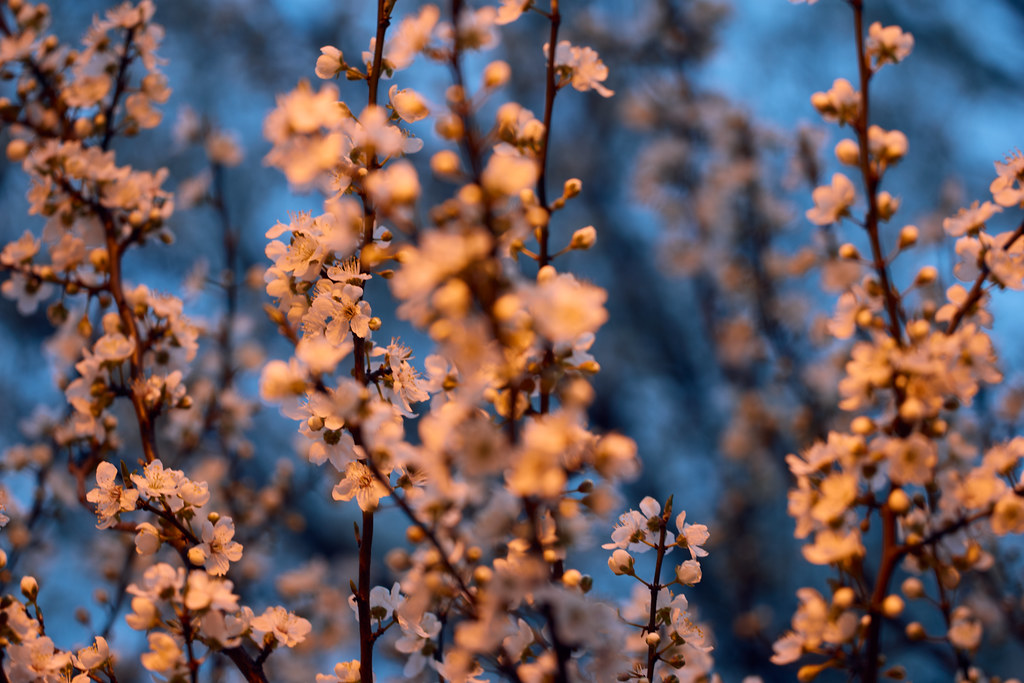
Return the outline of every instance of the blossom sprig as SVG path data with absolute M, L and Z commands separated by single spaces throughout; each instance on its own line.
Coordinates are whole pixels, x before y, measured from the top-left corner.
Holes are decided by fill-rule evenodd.
M 1024 529 L 1017 519 L 1021 507 L 1020 455 L 1016 441 L 996 445 L 981 456 L 957 428 L 956 409 L 970 404 L 983 385 L 1002 382 L 991 338 L 978 324 L 992 319 L 982 305 L 985 284 L 1020 289 L 1020 230 L 991 237 L 984 224 L 1004 207 L 1013 207 L 1014 159 L 999 165 L 991 190 L 996 203 L 975 204 L 943 222 L 947 232 L 958 239 L 956 276 L 974 283 L 969 292 L 959 285 L 949 289 L 947 306 L 911 311 L 891 280 L 891 260 L 916 242 L 917 228 L 903 227 L 895 255 L 882 256 L 880 227 L 899 210 L 899 201 L 878 188 L 885 174 L 908 150 L 904 134 L 869 125 L 868 87 L 871 76 L 884 64 L 901 62 L 913 47 L 913 38 L 898 27 L 874 24 L 863 38 L 863 3 L 851 1 L 859 55 L 860 89 L 838 79 L 830 92 L 816 94 L 811 102 L 826 119 L 852 126 L 857 138 L 836 145 L 839 162 L 860 168 L 867 208 L 860 222 L 871 245 L 870 274 L 843 294 L 829 330 L 838 338 L 849 338 L 858 328 L 866 338 L 853 344 L 839 387 L 841 408 L 855 413 L 847 430 L 834 432 L 787 462 L 797 484 L 789 493 L 789 514 L 796 519 L 796 537 L 813 539 L 802 548 L 808 563 L 833 566 L 838 572 L 830 600 L 811 588 L 801 589 L 792 631 L 776 642 L 774 662 L 785 665 L 813 653 L 819 661 L 802 666 L 798 678 L 809 681 L 829 668 L 844 669 L 868 682 L 882 676 L 883 626 L 902 615 L 906 601 L 926 594 L 918 574 L 933 574 L 937 602 L 948 629 L 944 639 L 955 650 L 958 675 L 969 676 L 970 654 L 980 645 L 981 633 L 962 592 L 952 593 L 969 570 L 982 570 L 993 561 L 989 550 L 974 538 L 993 538 Z M 851 214 L 853 183 L 837 173 L 831 187 L 817 188 L 808 219 L 824 226 Z M 921 269 L 907 292 L 936 280 L 936 268 Z M 889 587 L 899 570 L 910 573 L 901 596 Z M 918 624 L 906 634 L 919 641 L 924 629 Z M 873 573 L 865 569 L 873 555 L 881 559 Z M 845 258 L 860 259 L 856 249 L 847 244 Z M 867 534 L 877 524 L 881 535 Z M 885 675 L 900 675 L 897 667 Z
M 601 546 L 614 551 L 607 564 L 614 574 L 630 576 L 641 584 L 634 587 L 633 596 L 620 610 L 620 616 L 627 625 L 634 628 L 627 645 L 632 661 L 630 669 L 620 675 L 620 680 L 655 680 L 654 673 L 659 661 L 674 669 L 679 669 L 686 665 L 686 675 L 697 677 L 710 675 L 713 662 L 708 634 L 694 623 L 687 599 L 671 590 L 673 585 L 694 586 L 702 580 L 702 570 L 698 558 L 708 554 L 701 546 L 710 538 L 706 525 L 687 523 L 685 510 L 675 517 L 676 534 L 669 530 L 673 499 L 669 497 L 663 510 L 657 500 L 649 496 L 640 501 L 639 510 L 631 510 L 621 515 L 612 535 L 612 542 Z M 655 550 L 655 564 L 651 581 L 636 574 L 636 563 L 631 553 L 644 553 L 650 550 Z M 676 547 L 688 550 L 691 557 L 675 566 L 672 579 L 666 582 L 662 575 L 666 557 Z

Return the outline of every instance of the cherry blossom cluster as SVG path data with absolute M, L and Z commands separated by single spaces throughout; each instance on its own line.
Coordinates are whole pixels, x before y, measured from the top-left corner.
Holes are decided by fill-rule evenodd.
M 831 595 L 802 587 L 791 630 L 775 643 L 774 661 L 780 665 L 809 659 L 798 672 L 799 680 L 810 681 L 828 669 L 842 669 L 863 682 L 909 674 L 898 662 L 886 657 L 885 623 L 901 619 L 907 639 L 943 641 L 952 650 L 956 680 L 987 680 L 971 657 L 983 643 L 983 628 L 972 603 L 969 574 L 989 570 L 1000 552 L 997 537 L 1024 531 L 1024 483 L 1021 479 L 1021 438 L 980 447 L 960 427 L 960 416 L 985 387 L 1003 381 L 993 343 L 985 328 L 992 320 L 986 308 L 989 288 L 1021 289 L 1020 229 L 992 235 L 985 223 L 1004 208 L 1021 207 L 1019 153 L 995 165 L 998 176 L 991 186 L 993 202 L 976 203 L 942 222 L 946 232 L 957 239 L 955 276 L 969 285 L 949 286 L 944 299 L 933 298 L 938 269 L 926 264 L 902 290 L 894 280 L 892 261 L 918 244 L 919 228 L 909 224 L 899 229 L 894 252 L 883 252 L 884 230 L 900 211 L 900 200 L 880 187 L 885 176 L 908 152 L 907 136 L 869 123 L 869 85 L 883 68 L 909 57 L 915 39 L 897 27 L 873 23 L 864 34 L 862 1 L 851 0 L 858 52 L 859 84 L 838 78 L 828 91 L 815 93 L 810 102 L 823 118 L 853 131 L 834 148 L 838 162 L 855 170 L 860 185 L 841 172 L 815 190 L 806 218 L 820 227 L 845 222 L 859 226 L 871 255 L 864 257 L 852 242 L 839 246 L 839 258 L 856 265 L 827 327 L 833 339 L 853 341 L 839 385 L 839 407 L 851 415 L 847 429 L 839 429 L 786 461 L 796 483 L 789 491 L 788 505 L 807 562 L 834 568 Z M 938 613 L 916 610 L 907 622 L 906 600 L 931 599 Z M 935 616 L 946 625 L 941 633 L 934 630 Z M 898 591 L 893 586 L 899 575 L 905 576 Z
M 406 654 L 405 676 L 440 675 L 444 680 L 475 681 L 487 671 L 517 680 L 606 680 L 632 672 L 620 649 L 622 630 L 608 606 L 590 596 L 592 579 L 569 566 L 571 547 L 612 503 L 612 486 L 637 472 L 636 445 L 621 435 L 596 436 L 587 429 L 585 411 L 593 396 L 587 377 L 600 368 L 589 352 L 596 331 L 607 319 L 605 291 L 555 267 L 558 255 L 592 246 L 597 230 L 583 226 L 560 238 L 553 231 L 553 216 L 582 191 L 580 179 L 565 180 L 558 198 L 547 197 L 548 138 L 555 95 L 564 87 L 611 96 L 603 82 L 609 73 L 594 50 L 555 40 L 561 16 L 556 1 L 545 11 L 530 2 L 507 2 L 498 10 L 453 4 L 449 15 L 430 4 L 392 24 L 391 5 L 379 8 L 377 36 L 355 64 L 336 46 L 324 46 L 316 65 L 317 77 L 366 83 L 365 105 L 339 101 L 340 91 L 330 82 L 317 88 L 305 82 L 282 97 L 264 130 L 273 147 L 265 161 L 281 169 L 293 185 L 325 193 L 322 214 L 296 214 L 269 230 L 267 291 L 275 300 L 275 322 L 296 347 L 293 359 L 268 363 L 261 377 L 261 395 L 300 423 L 306 457 L 315 464 L 332 463 L 333 499 L 358 503 L 360 571 L 351 600 L 360 629 L 360 655 L 317 680 L 371 680 L 374 642 L 397 624 L 396 650 Z M 499 104 L 487 122 L 485 104 L 497 98 L 512 73 L 509 63 L 490 61 L 476 86 L 465 81 L 464 55 L 496 45 L 499 26 L 525 18 L 526 8 L 547 16 L 549 42 L 537 44 L 547 63 L 545 112 L 541 118 L 513 100 Z M 412 550 L 395 549 L 387 561 L 399 579 L 391 589 L 369 586 L 374 514 L 382 505 L 396 505 L 406 517 Z M 367 297 L 385 279 L 403 317 L 428 334 L 436 347 L 419 368 L 408 345 L 375 340 L 387 327 Z M 423 149 L 415 124 L 430 120 L 446 146 L 432 153 L 429 166 L 437 179 L 455 186 L 450 198 L 428 210 L 428 223 L 417 221 L 421 182 L 410 156 Z M 397 78 L 420 55 L 448 67 L 455 80 L 440 105 L 401 83 L 390 84 L 383 104 L 381 80 Z M 683 665 L 678 642 L 663 653 L 678 667 Z M 408 438 L 412 416 L 417 439 Z
M 128 626 L 148 632 L 149 652 L 141 654 L 141 665 L 163 679 L 190 678 L 215 651 L 224 653 L 248 680 L 266 680 L 262 664 L 277 646 L 294 647 L 311 631 L 310 623 L 281 607 L 271 607 L 259 615 L 241 605 L 226 574 L 242 557 L 232 518 L 208 510 L 208 503 L 231 504 L 212 484 L 163 465 L 161 449 L 175 462 L 185 462 L 215 425 L 227 453 L 247 452 L 239 432 L 253 408 L 234 393 L 230 382 L 235 371 L 229 317 L 222 325 L 212 363 L 219 382 L 193 380 L 191 366 L 208 331 L 185 317 L 182 299 L 125 282 L 123 270 L 125 255 L 151 242 L 171 243 L 174 197 L 164 186 L 168 170 L 145 171 L 119 164 L 112 143 L 158 125 L 163 117 L 157 108 L 170 94 L 157 52 L 164 30 L 152 21 L 156 5 L 148 0 L 123 4 L 94 19 L 80 46 L 72 47 L 48 32 L 49 6 L 13 0 L 0 7 L 0 66 L 15 85 L 1 103 L 9 161 L 20 164 L 29 182 L 28 211 L 43 218 L 41 235 L 29 231 L 0 249 L 0 267 L 6 275 L 1 292 L 27 316 L 47 302 L 46 314 L 58 331 L 46 345 L 68 405 L 64 411 L 40 411 L 21 429 L 32 443 L 14 446 L 3 453 L 3 469 L 36 473 L 35 506 L 30 510 L 14 509 L 10 553 L 0 552 L 7 579 L 26 550 L 39 543 L 32 529 L 61 504 L 80 504 L 95 513 L 99 529 L 123 534 L 125 561 L 116 595 L 97 593 L 100 604 L 112 602 L 112 619 L 119 616 L 121 600 L 132 595 Z M 20 581 L 25 603 L 11 595 L 3 598 L 0 663 L 5 680 L 117 680 L 108 638 L 113 621 L 84 650 L 64 652 L 46 634 L 36 578 L 26 574 Z M 240 155 L 231 137 L 210 129 L 185 134 L 190 140 L 203 142 L 214 170 L 238 163 Z M 221 201 L 213 189 L 194 190 L 194 201 Z M 132 415 L 135 428 L 123 429 L 124 415 Z M 71 478 L 60 477 L 62 458 Z M 235 296 L 232 278 L 224 286 Z
M 655 679 L 655 668 L 660 661 L 677 670 L 685 668 L 683 675 L 687 680 L 699 680 L 710 675 L 713 660 L 709 654 L 712 648 L 704 628 L 696 624 L 685 595 L 672 591 L 673 586 L 693 586 L 702 580 L 702 570 L 698 559 L 709 554 L 701 546 L 710 539 L 706 525 L 686 523 L 686 511 L 678 513 L 674 521 L 677 534 L 669 530 L 672 513 L 672 498 L 667 501 L 664 511 L 655 499 L 646 496 L 641 502 L 638 510 L 631 510 L 621 516 L 612 534 L 612 542 L 602 546 L 613 551 L 607 563 L 614 574 L 633 577 L 637 582 L 631 597 L 620 609 L 621 617 L 637 630 L 630 632 L 626 647 L 633 661 L 631 670 L 618 680 L 672 680 L 674 673 Z M 644 553 L 654 549 L 656 556 L 653 576 L 650 582 L 638 575 L 635 555 Z M 662 573 L 667 555 L 676 547 L 689 551 L 690 557 L 674 567 L 670 580 L 665 583 Z

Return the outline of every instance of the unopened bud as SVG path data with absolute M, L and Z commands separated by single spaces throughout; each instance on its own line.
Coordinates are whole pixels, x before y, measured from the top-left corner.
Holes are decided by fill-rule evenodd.
M 577 250 L 585 250 L 590 248 L 596 243 L 596 229 L 592 226 L 586 226 L 579 229 L 574 232 L 570 243 L 570 248 Z
M 34 602 L 38 596 L 39 588 L 37 580 L 31 576 L 26 576 L 21 579 L 20 588 L 23 595 L 30 601 Z
M 26 158 L 30 148 L 29 143 L 21 139 L 12 139 L 8 144 L 6 150 L 7 158 L 12 162 L 20 162 Z
M 882 607 L 882 613 L 889 618 L 895 618 L 902 614 L 905 604 L 902 598 L 898 595 L 894 594 L 890 594 L 883 600 Z
M 887 221 L 896 213 L 900 205 L 900 200 L 894 197 L 887 191 L 881 191 L 877 196 L 878 213 L 881 220 Z
M 919 285 L 926 285 L 935 281 L 938 276 L 938 270 L 933 266 L 929 265 L 921 268 L 916 277 L 915 283 Z
M 511 67 L 507 62 L 500 60 L 489 63 L 484 71 L 483 79 L 484 87 L 493 89 L 501 87 L 507 83 L 511 76 Z
M 89 137 L 93 132 L 94 128 L 93 123 L 89 118 L 80 118 L 75 120 L 73 128 L 76 137 L 80 139 Z
M 95 248 L 89 254 L 89 258 L 90 264 L 94 267 L 97 272 L 105 272 L 109 265 L 109 259 L 107 251 L 105 248 Z
M 577 178 L 571 178 L 566 180 L 563 187 L 563 195 L 566 199 L 570 199 L 576 196 L 581 192 L 582 186 L 582 182 Z
M 843 139 L 835 146 L 835 154 L 837 158 L 841 163 L 852 166 L 856 166 L 859 162 L 859 146 L 853 139 Z
M 841 258 L 849 260 L 853 260 L 861 258 L 859 251 L 852 243 L 845 243 L 840 246 L 838 253 Z
M 921 641 L 927 638 L 927 634 L 922 624 L 916 621 L 908 624 L 905 629 L 905 633 L 908 639 L 914 642 Z
M 195 546 L 190 548 L 187 554 L 190 563 L 195 566 L 199 566 L 203 564 L 206 559 L 204 551 L 199 546 Z
M 458 173 L 460 169 L 460 163 L 458 155 L 453 150 L 442 150 L 433 155 L 430 162 L 431 170 L 436 174 L 440 176 L 450 176 Z
M 453 113 L 445 116 L 440 117 L 435 125 L 435 129 L 442 138 L 452 141 L 458 141 L 463 137 L 464 131 L 464 126 L 461 119 Z
M 851 431 L 856 434 L 864 436 L 872 434 L 875 430 L 876 426 L 872 419 L 866 416 L 858 416 L 851 421 Z
M 811 98 L 811 104 L 820 112 L 827 112 L 832 109 L 831 99 L 826 92 L 815 92 Z
M 891 511 L 899 515 L 905 514 L 909 510 L 912 502 L 906 492 L 902 489 L 895 489 L 889 495 L 887 503 Z
M 853 589 L 847 586 L 844 586 L 837 589 L 833 596 L 832 602 L 835 607 L 844 610 L 848 608 L 853 604 L 855 597 L 855 593 Z
M 899 235 L 899 248 L 906 248 L 914 245 L 918 241 L 919 235 L 919 229 L 913 225 L 907 225 L 902 228 Z

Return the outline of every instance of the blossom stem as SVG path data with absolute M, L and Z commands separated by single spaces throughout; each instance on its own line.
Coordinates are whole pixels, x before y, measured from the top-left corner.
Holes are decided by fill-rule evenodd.
M 868 609 L 870 620 L 866 637 L 866 653 L 863 662 L 862 683 L 876 683 L 878 679 L 879 658 L 881 648 L 882 616 L 882 604 L 888 593 L 888 587 L 896 567 L 906 552 L 898 543 L 896 536 L 896 516 L 886 502 L 881 507 L 883 545 L 881 562 Z
M 191 683 L 198 683 L 198 670 L 201 664 L 196 660 L 193 645 L 194 635 L 190 612 L 186 607 L 181 618 L 181 624 L 187 652 L 189 675 Z
M 549 143 L 554 101 L 557 89 L 555 60 L 558 35 L 561 19 L 559 8 L 559 0 L 551 0 L 551 10 L 548 16 L 550 21 L 549 46 L 546 70 L 546 87 L 543 124 L 544 128 L 541 145 L 538 177 L 536 187 L 540 205 L 550 214 L 547 196 L 546 183 Z M 538 259 L 539 267 L 545 267 L 549 261 L 549 223 L 546 222 L 539 230 L 539 252 Z
M 106 122 L 101 147 L 105 152 L 108 148 L 112 141 L 115 130 L 113 123 L 117 105 L 124 92 L 127 82 L 128 70 L 131 60 L 131 46 L 135 35 L 136 27 L 132 26 L 126 30 L 125 37 L 122 47 L 123 53 L 119 62 L 114 92 L 108 105 L 104 112 Z
M 671 514 L 672 501 L 670 497 L 667 503 L 659 521 L 659 540 L 657 546 L 657 551 L 655 569 L 652 581 L 649 585 L 650 591 L 650 612 L 649 619 L 646 629 L 648 633 L 657 633 L 657 609 L 658 594 L 661 588 L 660 583 L 660 577 L 664 558 L 666 550 L 665 545 L 668 521 Z M 650 643 L 648 647 L 647 680 L 654 681 L 654 670 L 658 660 L 657 643 Z
M 261 664 L 251 658 L 240 645 L 232 648 L 226 648 L 221 651 L 224 654 L 231 660 L 242 675 L 247 683 L 268 683 L 267 679 Z
M 866 57 L 863 29 L 863 0 L 849 0 L 853 9 L 857 51 L 861 101 L 858 118 L 854 125 L 859 145 L 860 167 L 865 189 L 868 208 L 864 226 L 869 238 L 872 254 L 874 270 L 878 276 L 888 317 L 890 335 L 901 348 L 904 344 L 900 324 L 900 305 L 899 296 L 893 288 L 881 245 L 879 230 L 880 217 L 877 196 L 880 174 L 871 167 L 868 138 L 870 66 Z
M 363 511 L 361 532 L 359 537 L 358 592 L 356 596 L 360 638 L 360 678 L 362 683 L 373 683 L 373 649 L 374 645 L 373 628 L 371 621 L 369 597 L 371 588 L 370 584 L 371 576 L 371 555 L 374 527 L 374 515 L 372 511 Z

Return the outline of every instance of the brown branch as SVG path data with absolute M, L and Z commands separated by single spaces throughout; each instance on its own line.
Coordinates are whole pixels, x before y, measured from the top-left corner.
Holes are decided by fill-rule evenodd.
M 857 121 L 853 124 L 859 144 L 860 167 L 865 189 L 868 208 L 864 226 L 869 238 L 872 254 L 873 266 L 878 276 L 883 293 L 890 334 L 900 348 L 904 345 L 900 322 L 900 306 L 899 295 L 891 283 L 887 263 L 882 250 L 879 232 L 879 211 L 877 197 L 880 175 L 871 165 L 869 151 L 868 127 L 869 115 L 869 84 L 871 73 L 864 45 L 862 0 L 849 0 L 854 13 L 861 100 Z

